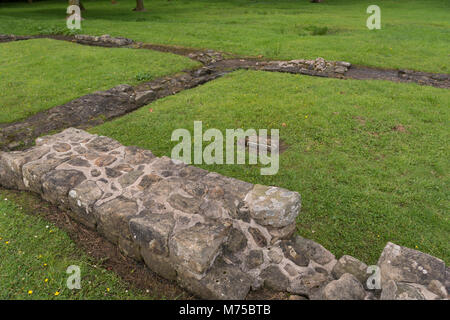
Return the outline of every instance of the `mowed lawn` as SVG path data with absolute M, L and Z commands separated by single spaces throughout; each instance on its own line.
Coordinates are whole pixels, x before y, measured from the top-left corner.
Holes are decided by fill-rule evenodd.
M 448 91 L 414 84 L 402 84 L 379 81 L 335 80 L 296 75 L 251 71 L 239 71 L 197 88 L 164 98 L 125 116 L 92 129 L 92 132 L 112 137 L 127 145 L 135 145 L 152 150 L 158 156 L 169 155 L 177 142 L 171 142 L 172 130 L 185 128 L 193 132 L 193 121 L 202 120 L 204 130 L 217 127 L 225 135 L 225 129 L 280 129 L 280 137 L 289 147 L 280 157 L 280 170 L 275 176 L 260 176 L 260 165 L 202 165 L 207 169 L 254 183 L 284 187 L 299 192 L 302 197 L 302 207 L 298 222 L 299 233 L 324 245 L 337 255 L 350 254 L 368 263 L 375 263 L 387 241 L 418 249 L 450 262 L 449 183 L 450 133 L 448 129 L 450 97 Z
M 67 234 L 35 214 L 33 207 L 23 207 L 13 202 L 30 203 L 16 198 L 19 197 L 26 198 L 27 194 L 20 196 L 1 189 L 0 191 L 0 300 L 21 299 L 131 299 L 149 299 L 153 297 L 142 290 L 131 288 L 112 271 L 108 271 L 101 266 L 101 262 L 93 260 L 79 249 Z M 66 273 L 68 266 L 78 266 L 80 270 L 81 289 L 68 289 L 67 280 L 73 273 Z
M 137 84 L 141 79 L 148 80 L 198 66 L 198 64 L 187 58 L 167 53 L 161 53 L 157 51 L 114 48 L 91 47 L 63 41 L 44 39 L 37 39 L 5 43 L 0 43 L 0 123 L 17 121 L 43 110 L 65 103 L 89 93 L 99 90 L 105 90 L 120 84 Z
M 404 68 L 424 71 L 450 73 L 449 45 L 450 41 L 450 1 L 446 0 L 347 0 L 327 0 L 319 4 L 313 4 L 306 0 L 178 0 L 174 1 L 160 0 L 145 1 L 147 12 L 133 12 L 135 0 L 120 0 L 115 6 L 108 0 L 84 0 L 86 10 L 80 33 L 96 35 L 106 34 L 129 37 L 135 40 L 156 43 L 215 49 L 245 55 L 263 55 L 270 58 L 287 59 L 315 58 L 319 56 L 332 60 L 344 60 L 357 64 L 386 68 Z M 0 33 L 29 34 L 67 32 L 65 16 L 67 1 L 37 1 L 32 4 L 18 3 L 0 3 Z M 368 5 L 377 4 L 381 10 L 381 30 L 369 30 L 366 26 L 366 21 L 370 14 L 366 12 Z

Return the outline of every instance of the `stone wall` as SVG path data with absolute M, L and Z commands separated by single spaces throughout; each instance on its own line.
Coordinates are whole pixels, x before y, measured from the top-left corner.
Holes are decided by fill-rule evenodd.
M 70 128 L 57 134 L 36 139 L 36 146 L 25 151 L 0 152 L 0 184 L 8 188 L 31 191 L 40 194 L 42 198 L 66 210 L 73 219 L 96 230 L 116 245 L 127 255 L 144 262 L 150 269 L 164 277 L 175 281 L 201 298 L 210 299 L 244 299 L 250 291 L 264 286 L 274 290 L 283 291 L 313 299 L 438 299 L 447 298 L 449 271 L 442 260 L 420 252 L 388 243 L 379 260 L 383 288 L 382 292 L 366 290 L 367 266 L 353 257 L 344 256 L 337 260 L 334 255 L 318 243 L 294 235 L 297 216 L 300 212 L 301 200 L 299 194 L 282 188 L 255 185 L 184 164 L 166 157 L 156 157 L 149 151 L 134 147 L 127 147 L 108 137 L 93 135 L 78 129 Z

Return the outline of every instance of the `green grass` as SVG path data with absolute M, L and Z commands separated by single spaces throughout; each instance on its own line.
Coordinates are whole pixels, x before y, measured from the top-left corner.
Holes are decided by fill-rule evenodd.
M 11 299 L 112 299 L 150 299 L 149 295 L 136 289 L 131 288 L 113 272 L 104 269 L 98 263 L 84 254 L 65 233 L 39 216 L 33 216 L 23 208 L 13 202 L 8 192 L 0 191 L 0 300 Z M 67 268 L 72 265 L 80 266 L 81 275 L 81 289 L 68 289 L 66 285 L 67 278 L 71 275 L 66 273 Z
M 151 103 L 152 112 L 146 107 L 95 128 L 90 131 L 114 138 L 127 145 L 136 145 L 152 150 L 157 156 L 170 155 L 175 142 L 170 142 L 172 130 L 185 127 L 192 132 L 194 120 L 203 120 L 203 129 L 218 128 L 224 133 L 226 128 L 280 129 L 280 137 L 290 148 L 280 156 L 280 170 L 276 176 L 260 176 L 259 166 L 241 165 L 211 165 L 204 168 L 254 183 L 283 187 L 300 192 L 303 200 L 298 226 L 300 234 L 317 241 L 338 255 L 350 254 L 368 263 L 375 263 L 387 241 L 421 250 L 450 262 L 449 185 L 450 134 L 448 129 L 450 96 L 446 90 L 410 84 L 403 84 L 380 81 L 367 81 L 326 79 L 295 75 L 249 71 L 239 71 L 197 88 Z M 404 132 L 392 129 L 400 125 L 404 127 Z
M 22 41 L 0 44 L 0 123 L 16 121 L 27 117 L 38 112 L 70 101 L 83 95 L 100 90 L 105 90 L 117 85 L 125 83 L 133 85 L 143 80 L 148 81 L 154 78 L 175 73 L 181 70 L 192 68 L 198 64 L 184 57 L 147 50 L 142 50 L 93 47 L 83 46 L 68 42 L 44 39 Z
M 81 32 L 95 35 L 108 34 L 127 37 L 140 41 L 216 49 L 244 55 L 263 55 L 270 58 L 293 59 L 322 57 L 334 60 L 345 60 L 352 63 L 385 68 L 405 68 L 435 72 L 450 72 L 448 44 L 450 40 L 450 2 L 446 0 L 380 0 L 375 2 L 381 9 L 381 30 L 367 30 L 366 21 L 369 16 L 366 12 L 368 6 L 374 4 L 373 0 L 329 0 L 319 4 L 312 4 L 305 0 L 176 0 L 172 1 L 162 0 L 145 1 L 147 12 L 132 12 L 135 0 L 121 0 L 114 6 L 107 0 L 99 1 L 87 0 L 83 2 L 87 9 Z M 0 3 L 0 33 L 30 34 L 64 32 L 66 3 L 59 1 L 39 1 L 33 4 L 21 3 Z

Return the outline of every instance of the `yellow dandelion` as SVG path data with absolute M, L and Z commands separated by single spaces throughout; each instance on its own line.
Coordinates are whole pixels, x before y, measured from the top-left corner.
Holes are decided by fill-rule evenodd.
M 5 244 L 9 244 L 9 241 L 5 241 Z
M 106 288 L 106 291 L 109 292 L 110 290 L 110 288 Z
M 58 291 L 57 291 L 53 294 L 56 296 L 57 296 L 61 293 Z
M 44 263 L 43 266 L 46 267 L 47 267 L 47 263 Z
M 43 281 L 47 283 L 49 280 L 48 278 L 47 278 Z
M 28 293 L 30 295 L 34 292 L 31 290 L 29 290 Z
M 418 246 L 416 244 L 415 248 L 418 249 Z

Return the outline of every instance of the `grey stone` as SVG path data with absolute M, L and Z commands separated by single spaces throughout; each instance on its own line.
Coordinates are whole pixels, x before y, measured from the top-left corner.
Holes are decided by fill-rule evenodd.
M 248 255 L 247 258 L 246 265 L 248 269 L 253 269 L 261 265 L 264 261 L 264 256 L 262 250 L 251 250 Z
M 442 284 L 445 280 L 445 265 L 442 260 L 419 251 L 404 247 L 388 242 L 381 255 L 378 261 L 378 266 L 380 267 L 381 279 L 382 285 L 391 279 L 397 282 L 404 282 L 417 283 L 427 286 L 431 280 L 439 280 Z
M 229 235 L 228 240 L 226 243 L 225 248 L 230 252 L 235 253 L 240 251 L 244 249 L 247 245 L 247 239 L 242 231 L 236 228 L 232 228 Z
M 92 211 L 94 205 L 97 200 L 100 199 L 103 193 L 94 181 L 85 180 L 76 187 L 69 191 L 69 205 L 71 209 L 68 214 L 78 221 L 89 227 L 94 228 L 96 227 L 96 220 L 94 215 Z
M 115 140 L 108 137 L 102 136 L 97 136 L 89 142 L 86 146 L 88 148 L 97 151 L 104 152 L 108 152 L 113 150 L 116 149 L 121 146 L 119 142 Z
M 86 179 L 85 175 L 81 172 L 76 170 L 53 170 L 45 174 L 42 178 L 42 197 L 46 200 L 54 204 L 56 204 L 62 207 L 68 207 L 68 192 L 79 184 Z
M 173 194 L 168 198 L 168 203 L 175 209 L 185 212 L 193 214 L 198 214 L 200 211 L 200 207 L 201 201 L 199 198 L 193 197 L 189 197 L 183 196 L 179 194 Z
M 230 230 L 230 226 L 222 225 L 208 225 L 198 223 L 192 227 L 178 232 L 169 240 L 170 254 L 173 261 L 188 268 L 191 271 L 198 274 L 203 274 L 213 263 L 219 253 L 222 246 L 227 239 Z
M 339 259 L 335 265 L 332 270 L 332 275 L 338 280 L 343 274 L 347 273 L 351 274 L 357 278 L 362 284 L 366 283 L 368 277 L 371 276 L 367 272 L 368 266 L 364 263 L 353 257 L 348 255 L 344 255 Z
M 437 298 L 437 296 L 429 291 L 422 285 L 402 282 L 397 282 L 393 280 L 389 280 L 383 285 L 380 300 L 433 300 Z
M 264 286 L 270 289 L 277 291 L 286 291 L 286 290 L 289 286 L 289 280 L 287 276 L 282 272 L 278 265 L 270 265 L 261 272 L 260 274 L 261 280 L 262 278 L 264 282 Z
M 271 187 L 259 185 L 255 185 L 245 198 L 245 201 L 250 211 L 250 216 L 263 226 L 284 227 L 290 224 L 294 223 L 300 209 L 300 196 L 297 192 L 293 192 L 288 190 L 276 187 Z
M 319 295 L 320 295 L 320 290 L 327 284 L 333 280 L 326 274 L 318 272 L 313 269 L 308 269 L 308 271 L 300 275 L 293 280 L 292 281 L 288 290 L 288 291 L 292 293 L 304 295 L 310 297 L 310 299 L 313 299 Z
M 440 281 L 436 280 L 431 280 L 427 288 L 429 291 L 435 294 L 441 298 L 446 299 L 448 295 L 448 293 L 445 287 Z
M 282 249 L 284 253 L 285 257 L 289 259 L 299 266 L 308 266 L 309 262 L 309 258 L 301 251 L 300 250 L 296 250 L 291 241 L 283 241 L 279 244 Z
M 134 146 L 127 146 L 129 147 L 125 147 L 124 161 L 129 164 L 133 165 L 137 165 L 145 163 L 150 163 L 155 157 L 152 153 L 151 151 L 142 149 Z
M 153 100 L 156 95 L 155 94 L 153 90 L 147 90 L 149 91 L 144 91 L 136 92 L 135 99 L 136 103 L 139 105 L 143 105 L 148 103 L 149 101 Z
M 268 226 L 266 227 L 270 235 L 272 236 L 271 243 L 274 243 L 279 240 L 288 239 L 292 237 L 296 230 L 296 226 L 294 223 L 284 227 L 280 228 L 276 228 Z
M 23 165 L 22 170 L 23 178 L 23 182 L 26 188 L 31 191 L 41 194 L 43 193 L 42 188 L 42 177 L 47 173 L 53 170 L 58 166 L 68 160 L 67 158 L 60 159 L 58 158 L 51 159 L 47 159 L 46 161 L 35 161 L 29 162 Z
M 300 235 L 295 237 L 294 245 L 293 245 L 296 252 L 300 254 L 300 253 L 304 255 L 308 258 L 322 265 L 324 265 L 330 262 L 335 259 L 335 256 L 321 245 L 311 240 L 303 238 Z
M 250 290 L 253 279 L 238 268 L 226 264 L 219 260 L 218 260 L 204 277 L 199 281 L 194 276 L 187 273 L 180 273 L 184 276 L 179 280 L 185 288 L 197 294 L 200 298 L 205 299 L 232 300 L 244 300 Z
M 135 170 L 122 175 L 118 180 L 123 189 L 134 183 L 143 173 L 143 171 L 139 170 Z
M 248 230 L 256 244 L 260 247 L 264 247 L 267 246 L 268 242 L 266 238 L 259 229 L 253 227 L 249 227 Z
M 132 237 L 141 247 L 144 250 L 149 250 L 158 254 L 168 256 L 169 252 L 168 245 L 169 237 L 171 234 L 175 224 L 175 220 L 172 215 L 168 213 L 164 214 L 156 214 L 146 211 L 148 212 L 141 213 L 139 217 L 131 219 L 129 223 Z
M 77 158 L 72 159 L 67 162 L 69 165 L 77 167 L 89 167 L 91 166 L 89 162 L 85 159 L 77 157 Z
M 270 261 L 276 264 L 280 263 L 282 261 L 283 257 L 283 255 L 275 250 L 271 249 L 273 250 L 269 250 L 268 255 Z
M 121 197 L 118 197 L 93 208 L 93 211 L 97 221 L 97 230 L 109 240 L 117 245 L 119 237 L 127 239 L 131 239 L 131 234 L 129 228 L 129 220 L 137 215 L 138 211 L 138 207 L 135 201 Z
M 32 149 L 22 152 L 10 152 L 8 153 L 0 151 L 0 184 L 7 188 L 15 189 L 24 190 L 26 189 L 23 182 L 22 171 L 22 166 L 26 163 L 39 159 L 49 152 L 51 150 L 47 147 L 37 147 L 39 148 Z
M 366 297 L 366 293 L 362 285 L 353 275 L 347 273 L 343 275 L 337 280 L 333 280 L 324 287 L 323 292 L 323 298 L 327 300 L 362 300 Z

